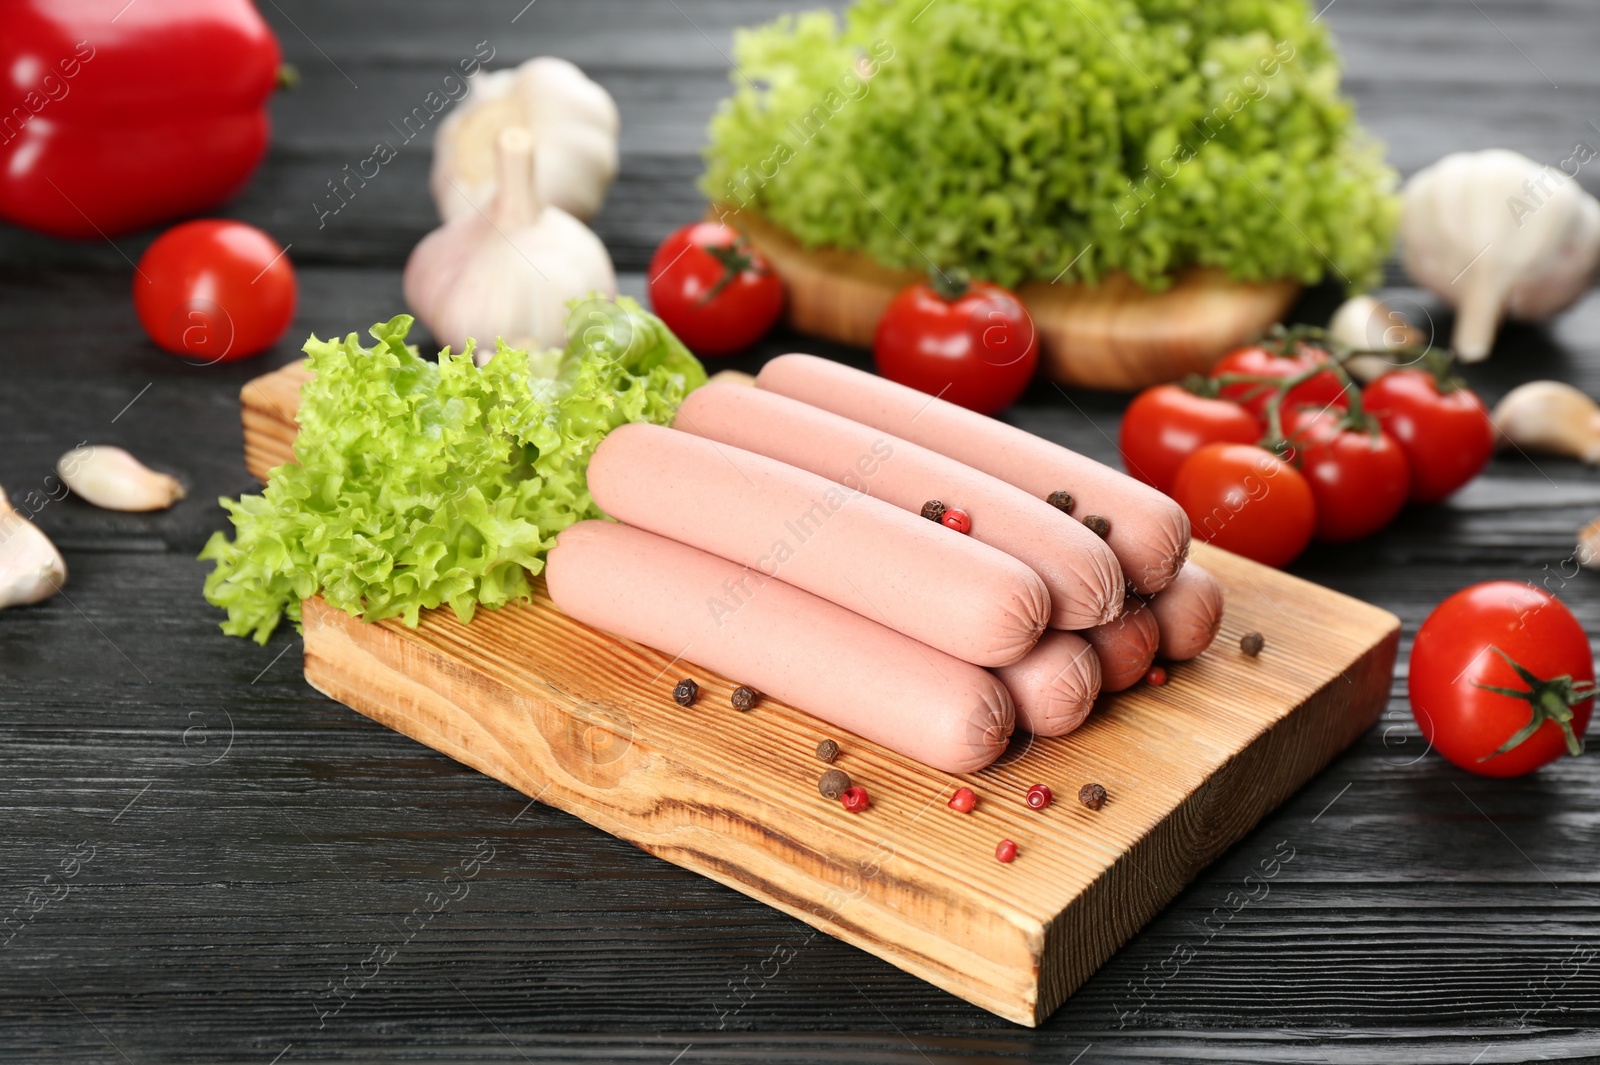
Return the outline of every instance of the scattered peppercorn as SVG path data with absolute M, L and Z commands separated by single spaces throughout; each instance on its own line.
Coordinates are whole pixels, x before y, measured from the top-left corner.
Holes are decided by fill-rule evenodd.
M 940 500 L 929 500 L 923 504 L 920 512 L 922 517 L 936 522 L 941 522 L 946 511 L 945 505 Z
M 1252 658 L 1260 655 L 1265 645 L 1264 638 L 1260 632 L 1253 631 L 1241 637 L 1240 648 L 1242 653 Z
M 1100 515 L 1088 515 L 1082 521 L 1083 525 L 1098 536 L 1103 539 L 1109 536 L 1111 529 L 1111 524 L 1108 519 Z
M 755 707 L 760 695 L 753 689 L 747 686 L 738 686 L 731 695 L 731 703 L 734 709 L 742 712 L 751 710 Z
M 846 789 L 838 798 L 846 810 L 853 813 L 860 812 L 866 809 L 870 804 L 868 793 L 864 787 L 854 786 Z
M 832 763 L 838 756 L 840 749 L 838 744 L 830 739 L 825 739 L 818 744 L 815 754 L 818 759 L 826 763 Z
M 1091 783 L 1083 786 L 1078 793 L 1078 797 L 1081 803 L 1092 810 L 1100 810 L 1107 800 L 1107 791 L 1103 786 L 1097 783 Z
M 1026 793 L 1025 800 L 1027 805 L 1034 810 L 1042 810 L 1050 804 L 1053 798 L 1052 790 L 1042 783 L 1031 786 Z
M 1150 668 L 1145 677 L 1146 682 L 1152 685 L 1159 686 L 1167 683 L 1168 676 L 1165 668 L 1159 665 L 1155 665 Z
M 692 707 L 698 699 L 699 687 L 694 680 L 686 678 L 678 682 L 673 691 L 673 700 L 682 707 Z
M 965 787 L 958 787 L 948 803 L 949 807 L 959 812 L 966 813 L 971 811 L 976 806 L 977 796 L 972 789 Z
M 851 787 L 851 781 L 847 774 L 840 770 L 830 769 L 821 774 L 818 784 L 819 791 L 822 796 L 829 799 L 837 799 L 847 790 Z
M 1069 492 L 1059 490 L 1050 493 L 1046 498 L 1046 502 L 1065 514 L 1070 514 L 1075 504 L 1074 498 Z
M 997 846 L 995 852 L 996 859 L 1002 863 L 1011 863 L 1017 855 L 1018 849 L 1016 843 L 1008 839 L 1003 839 Z
M 946 508 L 940 520 L 943 525 L 961 534 L 969 534 L 972 524 L 970 516 L 965 511 L 958 508 Z

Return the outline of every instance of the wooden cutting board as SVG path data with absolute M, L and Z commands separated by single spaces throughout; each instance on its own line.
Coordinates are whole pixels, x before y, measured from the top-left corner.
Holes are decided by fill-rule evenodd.
M 1206 371 L 1227 351 L 1260 335 L 1286 314 L 1301 289 L 1293 280 L 1253 283 L 1233 282 L 1219 269 L 1196 268 L 1183 272 L 1166 291 L 1154 294 L 1119 271 L 1095 286 L 1068 283 L 1026 282 L 1017 291 L 1038 327 L 1042 372 L 1059 382 L 1088 388 L 1128 391 Z M 785 282 L 788 295 L 787 320 L 798 331 L 870 349 L 878 322 L 896 292 L 927 277 L 925 271 L 888 269 L 864 254 L 833 248 L 805 249 L 791 234 L 752 211 L 716 207 L 711 214 L 743 229 Z
M 936 772 L 773 701 L 741 714 L 729 706 L 736 681 L 577 624 L 556 611 L 538 580 L 534 602 L 479 614 L 465 626 L 448 610 L 429 612 L 415 631 L 396 621 L 367 625 L 312 599 L 304 604 L 305 676 L 314 688 L 391 728 L 643 849 L 756 898 L 1011 1021 L 1037 1025 L 1205 867 L 1372 725 L 1388 697 L 1400 623 L 1388 612 L 1199 543 L 1193 552 L 1227 589 L 1227 615 L 1215 646 L 1194 662 L 1173 666 L 1168 684 L 1102 698 L 1085 726 L 1060 740 L 1020 737 L 994 767 L 963 777 Z M 306 372 L 297 364 L 250 383 L 243 393 L 247 463 L 257 476 L 290 457 L 295 403 Z M 817 794 L 816 744 L 831 736 L 843 749 L 836 766 L 870 791 L 872 807 L 856 815 Z M 678 708 L 669 693 L 682 676 L 699 681 L 702 697 L 693 709 Z M 1022 802 L 1027 787 L 1043 782 L 1055 791 L 1055 803 L 1036 813 Z M 945 805 L 962 783 L 980 795 L 977 810 L 963 816 Z M 1110 800 L 1096 813 L 1074 798 L 1089 781 L 1104 785 Z M 1239 638 L 1249 630 L 1265 634 L 1267 650 L 1257 659 L 1239 653 Z M 1019 845 L 1014 864 L 996 862 L 993 848 L 1005 837 Z

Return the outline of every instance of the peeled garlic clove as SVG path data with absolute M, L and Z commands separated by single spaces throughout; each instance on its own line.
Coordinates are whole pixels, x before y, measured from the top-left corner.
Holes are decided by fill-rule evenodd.
M 68 451 L 58 460 L 57 471 L 64 483 L 74 492 L 93 505 L 111 510 L 140 512 L 166 509 L 186 496 L 185 490 L 177 478 L 147 468 L 129 453 L 121 448 L 106 446 L 85 446 Z
M 753 386 L 757 383 L 755 376 L 742 371 L 726 369 L 712 374 L 708 379 L 708 383 L 727 383 L 748 386 Z
M 57 592 L 65 582 L 67 575 L 65 562 L 58 550 L 45 534 L 11 507 L 3 488 L 0 488 L 0 609 L 39 602 Z
M 1570 385 L 1554 381 L 1535 381 L 1520 386 L 1505 396 L 1495 408 L 1491 418 L 1503 442 L 1525 449 L 1574 457 L 1591 464 L 1600 463 L 1600 405 L 1584 393 Z

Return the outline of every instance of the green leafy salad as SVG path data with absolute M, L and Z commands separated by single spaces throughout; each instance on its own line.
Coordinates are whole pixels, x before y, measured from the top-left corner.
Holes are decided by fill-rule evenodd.
M 1311 284 L 1327 273 L 1353 288 L 1377 282 L 1397 224 L 1396 176 L 1355 122 L 1352 105 L 1339 94 L 1339 65 L 1326 29 L 1304 0 L 858 0 L 839 23 L 829 11 L 787 16 L 736 36 L 734 92 L 712 120 L 703 189 L 714 202 L 758 211 L 809 245 L 840 245 L 894 267 L 961 266 L 1008 287 L 1030 279 L 1094 282 L 1119 269 L 1151 289 L 1164 288 L 1178 270 L 1195 265 L 1217 266 L 1239 281 L 1292 278 Z
M 208 601 L 228 611 L 224 632 L 265 642 L 285 614 L 298 625 L 301 599 L 319 593 L 332 605 L 372 621 L 397 616 L 414 626 L 422 609 L 447 604 L 466 622 L 477 605 L 497 607 L 530 594 L 529 575 L 538 573 L 557 533 L 581 519 L 600 517 L 585 484 L 587 463 L 606 432 L 629 421 L 669 422 L 686 394 L 706 381 L 702 366 L 662 323 L 625 297 L 592 313 L 572 316 L 566 350 L 531 354 L 502 344 L 481 369 L 468 350 L 426 361 L 405 340 L 413 318 L 402 315 L 369 330 L 377 344 L 364 348 L 353 333 L 339 341 L 309 340 L 305 347 L 315 377 L 303 387 L 294 461 L 272 470 L 264 494 L 220 502 L 230 512 L 236 536 L 215 533 L 199 556 L 217 564 L 204 585 Z

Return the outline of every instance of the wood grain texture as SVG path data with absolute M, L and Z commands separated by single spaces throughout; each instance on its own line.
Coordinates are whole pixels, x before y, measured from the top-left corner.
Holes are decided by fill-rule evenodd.
M 430 611 L 414 631 L 395 621 L 366 624 L 313 599 L 304 604 L 306 678 L 317 690 L 482 772 L 662 857 L 755 897 L 1012 1021 L 1037 1025 L 1205 866 L 1373 724 L 1389 689 L 1400 626 L 1392 614 L 1199 544 L 1196 553 L 1227 589 L 1228 617 L 1214 649 L 1173 671 L 1170 683 L 1101 698 L 1087 725 L 1059 740 L 1022 737 L 997 767 L 958 777 L 936 772 L 771 700 L 743 715 L 728 704 L 736 681 L 574 623 L 555 609 L 539 581 L 532 604 L 479 612 L 469 626 L 447 611 Z M 856 817 L 816 794 L 816 743 L 832 734 L 845 750 L 836 764 L 874 796 L 870 810 Z M 1040 814 L 1020 801 L 1030 783 L 1050 782 L 1061 798 Z M 982 796 L 975 814 L 959 816 L 942 805 L 962 782 Z M 1096 814 L 1073 801 L 1079 785 L 1103 783 L 1112 799 Z M 701 683 L 701 700 L 688 712 L 670 700 L 680 673 Z M 1236 650 L 1241 634 L 1270 632 L 1270 652 L 1254 660 Z M 991 858 L 1000 838 L 1016 840 L 1022 855 L 1010 866 Z
M 1042 372 L 1059 383 L 1088 388 L 1127 391 L 1205 371 L 1228 350 L 1264 332 L 1292 306 L 1301 288 L 1296 282 L 1233 283 L 1219 269 L 1197 268 L 1184 272 L 1167 291 L 1150 292 L 1119 271 L 1095 286 L 1029 281 L 1016 290 L 1038 328 Z M 802 333 L 870 349 L 879 320 L 898 291 L 926 278 L 922 271 L 889 269 L 862 253 L 835 248 L 806 249 L 793 236 L 754 212 L 713 206 L 711 214 L 742 228 L 786 283 L 788 324 Z

